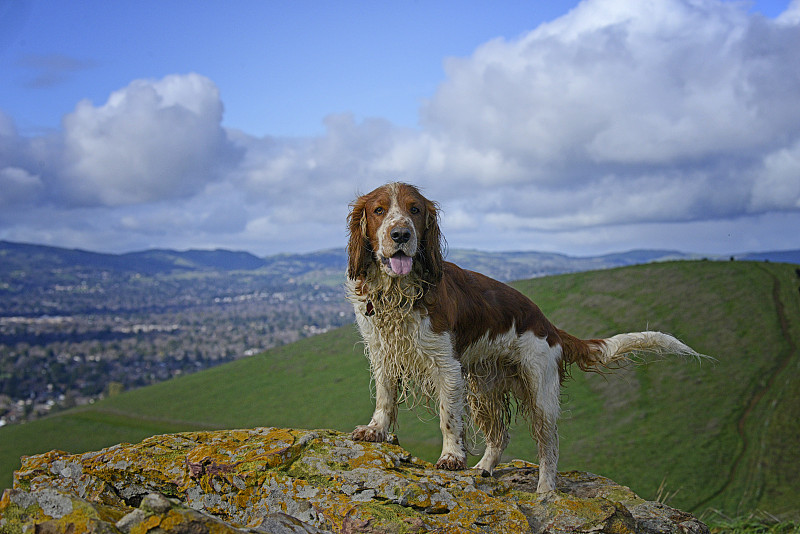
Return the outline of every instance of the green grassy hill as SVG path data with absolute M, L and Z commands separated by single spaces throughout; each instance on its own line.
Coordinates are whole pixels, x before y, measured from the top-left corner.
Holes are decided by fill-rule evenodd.
M 603 474 L 649 498 L 668 495 L 670 505 L 700 513 L 713 508 L 735 517 L 757 510 L 794 517 L 800 512 L 796 502 L 800 489 L 800 378 L 799 374 L 800 297 L 795 266 L 744 262 L 673 262 L 557 276 L 515 283 L 516 287 L 533 298 L 557 325 L 581 337 L 605 336 L 622 331 L 653 329 L 671 332 L 701 352 L 717 357 L 718 363 L 669 358 L 633 366 L 603 376 L 576 371 L 563 390 L 560 470 L 577 469 Z M 19 456 L 56 448 L 80 452 L 158 434 L 192 429 L 279 426 L 349 430 L 368 421 L 372 410 L 368 368 L 355 328 L 350 326 L 216 368 L 124 394 L 28 424 L 0 428 L 0 487 L 8 487 Z M 440 438 L 436 417 L 424 411 L 402 412 L 398 433 L 402 445 L 418 456 L 434 461 L 439 452 Z M 535 446 L 519 423 L 507 454 L 535 461 Z

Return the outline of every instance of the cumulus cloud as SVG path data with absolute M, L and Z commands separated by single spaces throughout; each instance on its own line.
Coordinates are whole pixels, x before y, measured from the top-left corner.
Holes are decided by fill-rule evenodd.
M 63 121 L 63 151 L 64 163 L 62 187 L 66 196 L 76 203 L 92 205 L 125 205 L 191 196 L 219 177 L 219 173 L 231 165 L 237 155 L 221 126 L 223 108 L 216 86 L 207 78 L 194 74 L 168 76 L 158 81 L 138 80 L 121 90 L 114 92 L 103 106 L 95 107 L 90 101 L 82 101 Z
M 800 29 L 787 14 L 778 22 L 747 14 L 739 4 L 704 0 L 661 0 L 654 2 L 587 0 L 558 20 L 544 25 L 513 41 L 497 39 L 482 46 L 469 58 L 447 60 L 447 79 L 423 110 L 424 125 L 439 137 L 482 154 L 497 154 L 497 162 L 518 171 L 493 174 L 491 181 L 497 186 L 523 190 L 521 198 L 536 197 L 540 202 L 512 203 L 512 213 L 505 212 L 499 219 L 525 220 L 533 228 L 578 227 L 624 222 L 688 220 L 758 213 L 795 205 L 799 197 L 793 187 L 782 188 L 791 198 L 754 192 L 770 189 L 770 181 L 797 183 L 798 161 L 786 154 L 800 137 L 800 102 L 795 96 L 800 88 Z M 480 178 L 454 172 L 458 179 L 478 182 Z
M 104 104 L 97 106 L 87 100 L 79 102 L 74 110 L 63 117 L 61 131 L 31 138 L 20 135 L 9 115 L 0 114 L 0 202 L 6 208 L 0 216 L 1 237 L 92 247 L 92 240 L 97 239 L 96 246 L 156 246 L 160 242 L 154 236 L 174 231 L 176 235 L 191 236 L 190 227 L 203 226 L 212 232 L 235 227 L 231 222 L 208 224 L 202 214 L 220 219 L 224 196 L 215 198 L 215 185 L 225 181 L 242 156 L 242 149 L 233 143 L 222 125 L 223 107 L 217 87 L 209 78 L 194 74 L 168 76 L 159 80 L 135 80 L 126 87 L 112 93 Z M 228 204 L 227 209 L 241 218 L 241 211 Z M 111 232 L 115 233 L 116 239 L 101 238 Z M 238 221 L 239 230 L 247 221 Z M 82 235 L 83 242 L 74 242 Z
M 138 80 L 111 94 L 106 104 L 96 106 L 87 100 L 79 102 L 74 111 L 64 116 L 60 133 L 30 138 L 20 136 L 8 117 L 0 117 L 0 135 L 3 141 L 0 151 L 0 169 L 19 169 L 32 176 L 38 176 L 45 187 L 45 198 L 53 207 L 112 206 L 135 205 L 190 197 L 198 194 L 209 184 L 221 179 L 238 161 L 241 153 L 230 140 L 221 125 L 223 109 L 218 90 L 211 80 L 196 74 L 168 76 L 160 80 Z

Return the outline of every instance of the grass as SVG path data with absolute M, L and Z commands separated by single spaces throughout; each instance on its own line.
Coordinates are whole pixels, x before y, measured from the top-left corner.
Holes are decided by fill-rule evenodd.
M 791 520 L 785 521 L 764 513 L 754 513 L 744 517 L 736 518 L 731 518 L 721 513 L 715 511 L 711 511 L 706 521 L 712 534 L 800 534 L 800 522 Z
M 622 331 L 650 329 L 671 332 L 702 353 L 717 357 L 717 364 L 668 357 L 645 364 L 633 365 L 605 376 L 576 372 L 563 389 L 560 470 L 578 469 L 602 474 L 630 487 L 647 499 L 669 496 L 668 504 L 700 514 L 711 509 L 730 517 L 747 517 L 754 509 L 797 520 L 800 465 L 796 444 L 800 442 L 800 380 L 796 372 L 800 359 L 795 341 L 800 339 L 800 303 L 794 266 L 739 262 L 674 262 L 558 276 L 519 282 L 514 285 L 533 298 L 554 323 L 580 337 L 606 336 Z M 138 441 L 149 435 L 195 429 L 271 426 L 349 430 L 368 421 L 372 411 L 368 365 L 354 327 L 350 326 L 219 367 L 113 397 L 91 406 L 60 413 L 37 422 L 0 428 L 0 487 L 8 487 L 20 454 L 32 454 L 55 448 L 76 452 L 97 449 L 123 441 Z M 421 458 L 435 460 L 442 444 L 436 417 L 420 409 L 414 412 L 401 411 L 398 433 L 402 445 Z M 535 446 L 521 422 L 515 430 L 506 456 L 535 460 Z

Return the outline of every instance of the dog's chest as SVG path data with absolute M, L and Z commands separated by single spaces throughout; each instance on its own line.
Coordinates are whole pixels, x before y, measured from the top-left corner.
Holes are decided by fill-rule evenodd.
M 365 302 L 361 305 L 355 305 L 358 326 L 369 351 L 371 359 L 393 362 L 399 368 L 411 368 L 428 369 L 432 371 L 445 360 L 453 358 L 453 348 L 449 333 L 437 333 L 432 329 L 430 320 L 426 313 L 417 309 L 405 309 L 383 308 L 378 305 Z

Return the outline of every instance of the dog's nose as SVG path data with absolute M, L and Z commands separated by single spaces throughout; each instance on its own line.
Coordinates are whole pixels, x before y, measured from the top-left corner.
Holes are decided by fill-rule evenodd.
M 392 230 L 390 235 L 393 241 L 398 244 L 402 244 L 408 242 L 411 237 L 411 233 L 410 229 L 404 227 L 400 227 Z

